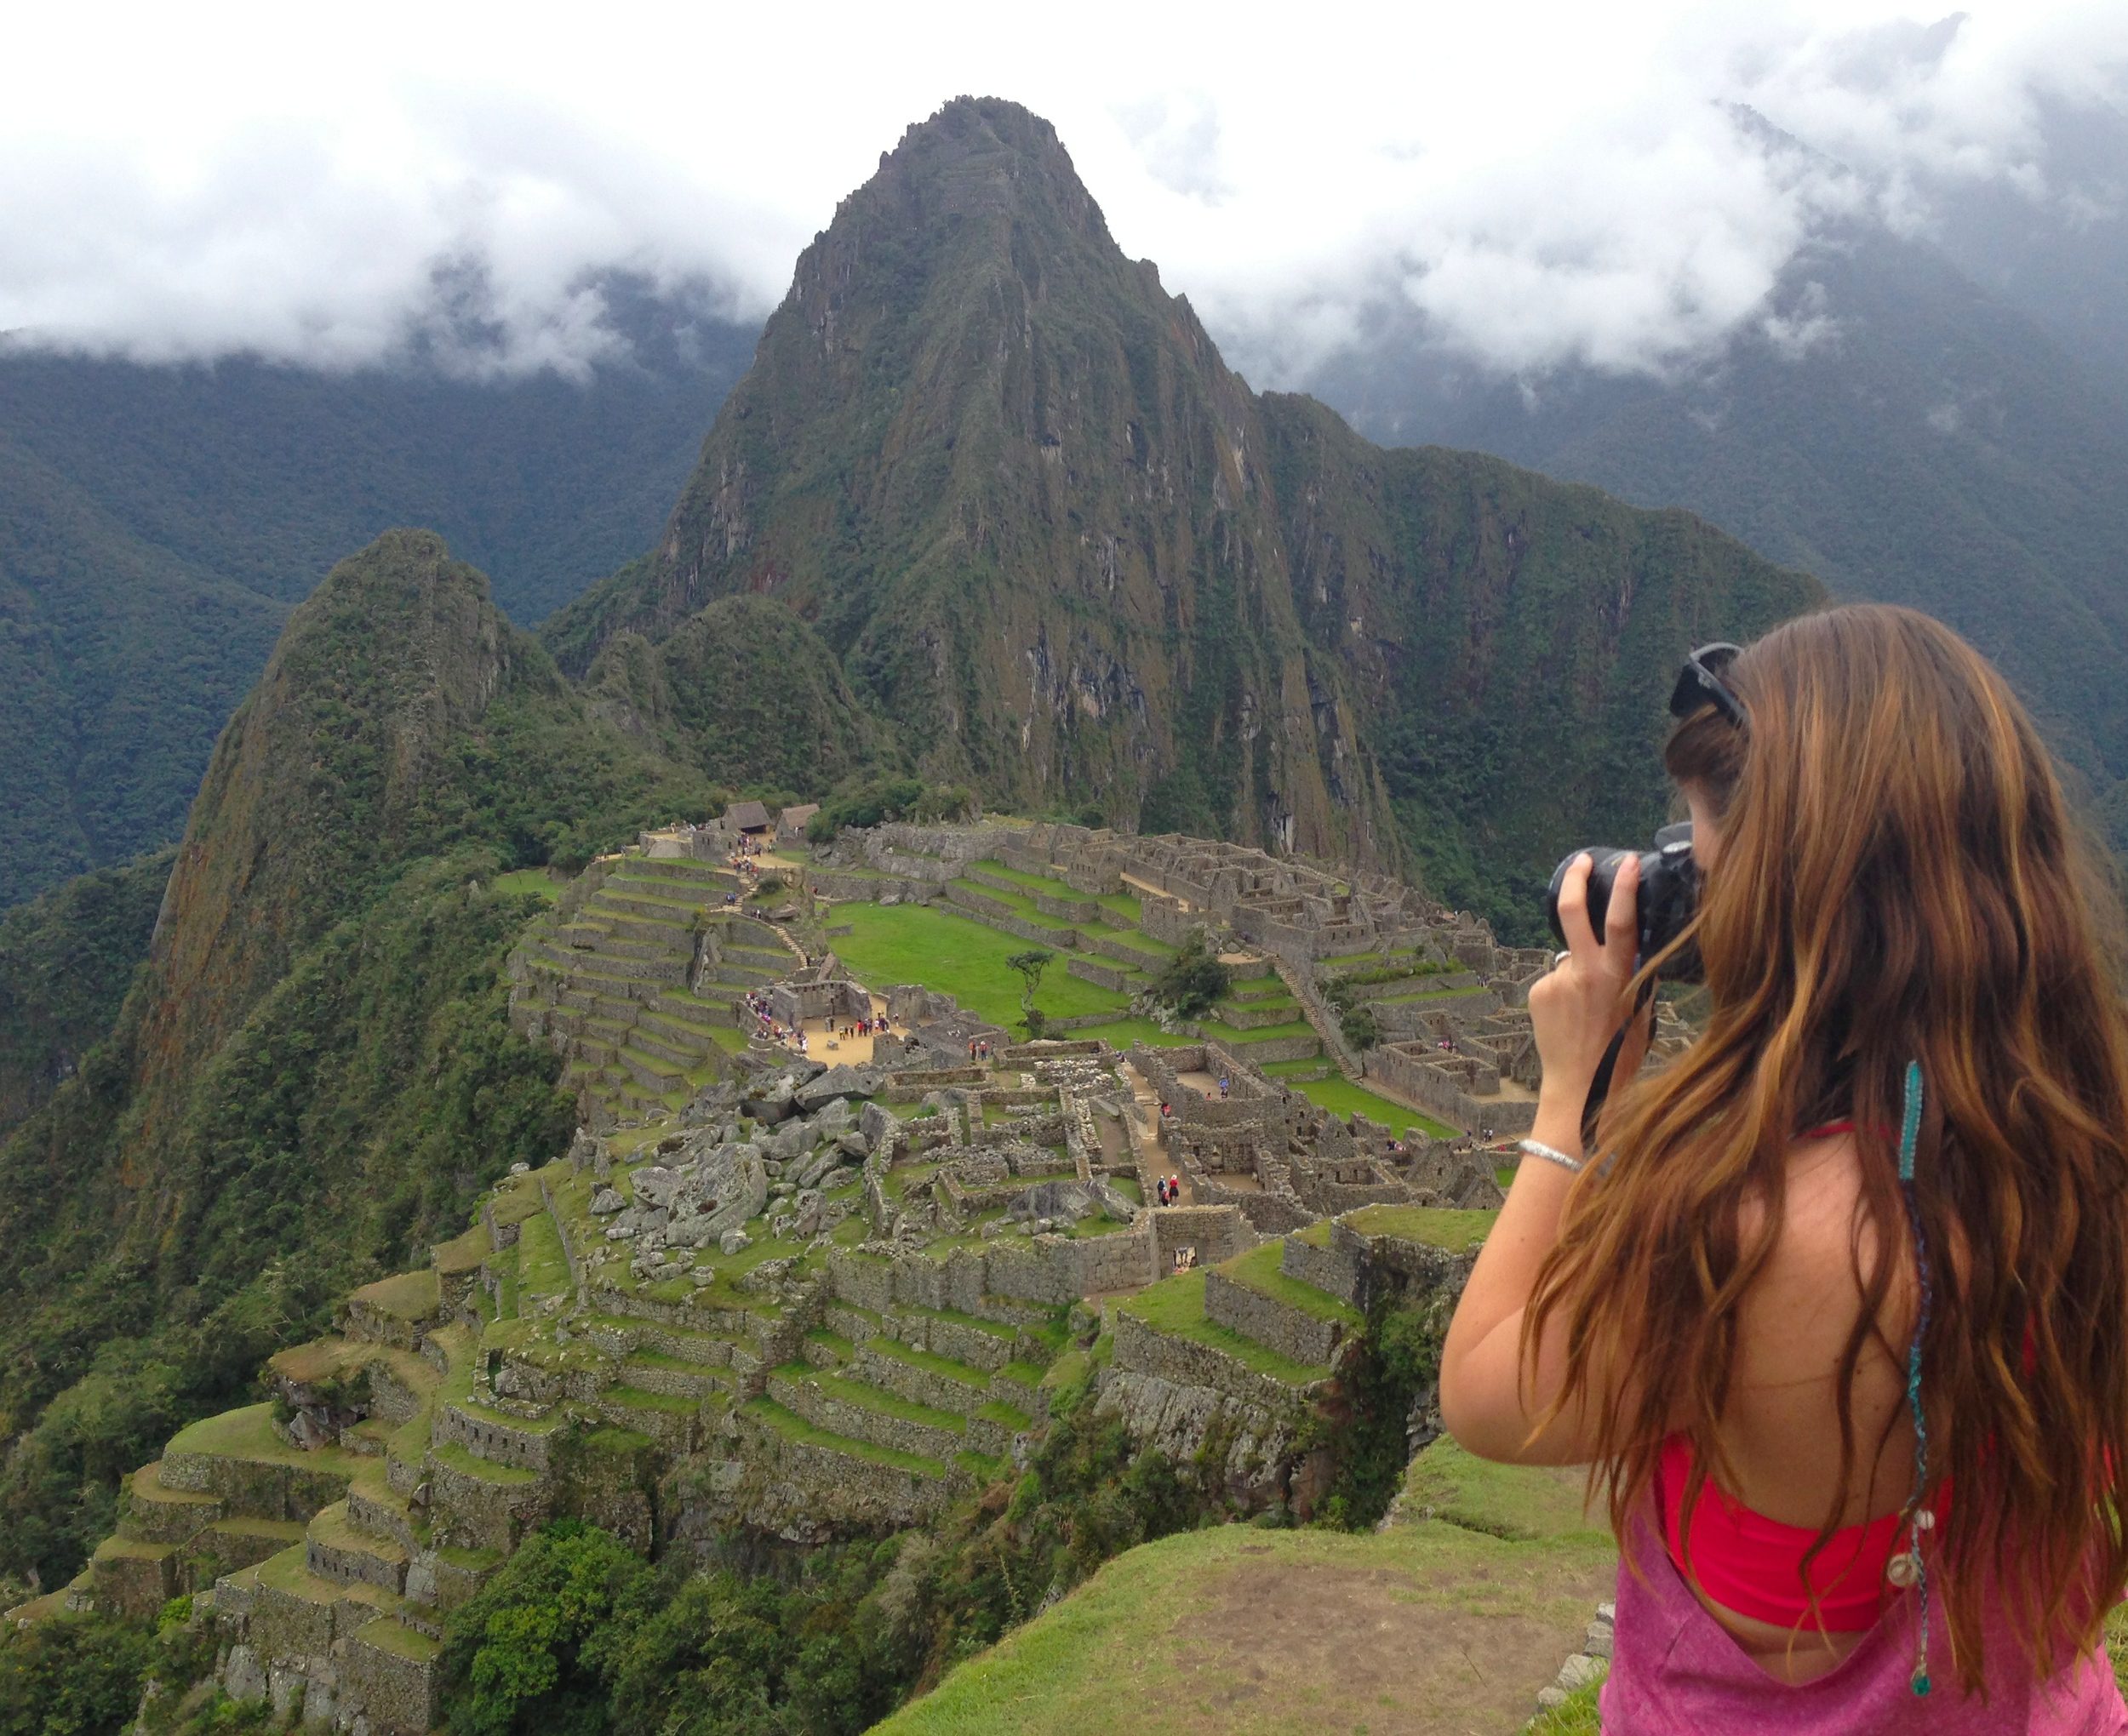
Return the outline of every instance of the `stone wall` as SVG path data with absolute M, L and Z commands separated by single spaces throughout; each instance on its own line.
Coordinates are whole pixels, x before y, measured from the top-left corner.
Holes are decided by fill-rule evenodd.
M 1182 1248 L 1194 1248 L 1199 1265 L 1215 1264 L 1255 1247 L 1261 1239 L 1235 1205 L 1198 1205 L 1164 1208 L 1150 1213 L 1154 1239 L 1154 1255 L 1158 1271 L 1164 1275 L 1171 1268 L 1175 1253 Z
M 1153 1375 L 1178 1385 L 1197 1387 L 1218 1393 L 1273 1414 L 1297 1419 L 1310 1408 L 1312 1389 L 1296 1388 L 1255 1370 L 1234 1356 L 1198 1341 L 1163 1334 L 1125 1311 L 1118 1310 L 1114 1316 L 1113 1365 L 1117 1369 Z
M 1534 1122 L 1535 1100 L 1493 1097 L 1474 1091 L 1433 1058 L 1439 1053 L 1424 1045 L 1385 1044 L 1366 1054 L 1366 1073 L 1444 1120 L 1467 1129 L 1490 1126 L 1501 1134 L 1524 1134 Z M 1475 1063 L 1473 1083 L 1481 1083 L 1487 1073 L 1496 1084 L 1498 1072 Z M 1469 1060 L 1468 1057 L 1442 1057 L 1441 1061 Z
M 1288 1236 L 1282 1248 L 1280 1270 L 1287 1276 L 1350 1303 L 1357 1303 L 1360 1290 L 1360 1259 L 1364 1243 L 1359 1248 L 1327 1245 L 1319 1248 L 1298 1236 Z
M 1342 1325 L 1335 1321 L 1320 1319 L 1230 1279 L 1216 1268 L 1205 1273 L 1205 1314 L 1208 1318 L 1301 1363 L 1313 1366 L 1330 1362 L 1344 1335 Z

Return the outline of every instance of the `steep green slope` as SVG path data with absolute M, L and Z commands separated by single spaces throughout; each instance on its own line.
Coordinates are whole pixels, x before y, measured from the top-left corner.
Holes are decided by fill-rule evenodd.
M 1474 446 L 1646 505 L 1688 507 L 1776 559 L 1809 568 L 1837 595 L 1908 602 L 1948 620 L 1994 659 L 2040 717 L 2055 746 L 2100 790 L 2128 774 L 2128 696 L 2117 677 L 2128 654 L 2128 406 L 2092 358 L 2064 349 L 2013 309 L 1976 286 L 1926 243 L 1856 224 L 1799 259 L 1778 292 L 1775 310 L 1816 334 L 1799 351 L 1753 329 L 1734 340 L 1715 366 L 1662 383 L 1570 372 L 1530 382 L 1477 380 L 1441 367 L 1416 333 L 1387 334 L 1315 387 L 1376 437 Z
M 585 677 L 585 689 L 594 710 L 621 728 L 655 744 L 669 759 L 696 768 L 735 789 L 766 788 L 816 797 L 855 772 L 896 757 L 878 723 L 856 700 L 833 654 L 806 623 L 780 603 L 761 597 L 738 595 L 711 602 L 654 647 L 637 632 L 623 632 L 609 640 Z
M 1532 930 L 1552 865 L 1574 843 L 1641 837 L 1667 797 L 1655 744 L 1668 724 L 1666 705 L 1680 648 L 1715 637 L 1748 634 L 1808 604 L 1813 587 L 1686 513 L 1639 511 L 1591 488 L 1564 488 L 1494 458 L 1428 448 L 1383 453 L 1367 447 L 1326 407 L 1310 398 L 1271 395 L 1261 401 L 1271 471 L 1289 511 L 1295 588 L 1314 642 L 1338 645 L 1404 833 L 1437 896 L 1484 911 L 1510 934 Z
M 804 255 L 750 372 L 725 405 L 659 545 L 552 619 L 544 635 L 565 667 L 586 668 L 618 634 L 662 642 L 708 599 L 760 592 L 810 621 L 924 773 L 1027 810 L 1093 810 L 1114 824 L 1209 833 L 1388 866 L 1422 860 L 1450 891 L 1520 935 L 1536 921 L 1528 890 L 1590 827 L 1630 837 L 1660 816 L 1656 760 L 1670 664 L 1696 636 L 1746 636 L 1818 598 L 1818 587 L 1696 523 L 1646 513 L 1494 463 L 1383 454 L 1303 400 L 1260 399 L 1226 368 L 1187 303 L 1164 294 L 1151 265 L 1124 259 L 1049 124 L 1007 102 L 961 99 L 908 134 Z
M 486 581 L 427 532 L 393 532 L 339 567 L 293 616 L 264 677 L 225 731 L 180 847 L 150 956 L 107 1041 L 89 1052 L 77 1077 L 0 1144 L 0 1570 L 63 1572 L 107 1519 L 115 1480 L 186 1414 L 232 1402 L 265 1351 L 318 1324 L 330 1297 L 458 1231 L 472 1193 L 513 1160 L 541 1161 L 567 1139 L 574 1109 L 554 1088 L 558 1059 L 511 1034 L 499 967 L 540 901 L 490 889 L 501 870 L 553 857 L 580 859 L 649 821 L 700 813 L 711 797 L 703 779 L 658 761 L 588 712 L 535 644 L 510 626 L 489 599 Z
M 175 851 L 166 848 L 113 869 L 94 871 L 0 916 L 0 1134 L 26 1118 L 75 1071 L 85 1050 L 108 1033 L 137 968 L 144 959 Z
M 156 367 L 34 354 L 0 341 L 0 906 L 176 837 L 220 727 L 258 673 L 290 604 L 309 592 L 335 559 L 397 523 L 432 523 L 495 575 L 498 598 L 519 620 L 534 621 L 646 541 L 696 457 L 702 430 L 752 349 L 754 331 L 644 302 L 621 321 L 634 353 L 576 382 L 552 376 L 482 382 L 419 368 L 329 373 L 232 359 L 211 366 Z

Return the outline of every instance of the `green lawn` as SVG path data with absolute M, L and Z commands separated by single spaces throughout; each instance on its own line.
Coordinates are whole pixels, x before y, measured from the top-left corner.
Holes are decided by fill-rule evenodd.
M 528 868 L 497 876 L 492 882 L 494 891 L 508 895 L 534 895 L 552 903 L 558 897 L 560 888 L 544 868 Z
M 1107 1024 L 1068 1031 L 1061 1034 L 1069 1040 L 1104 1039 L 1118 1050 L 1127 1051 L 1134 1042 L 1142 1042 L 1149 1047 L 1187 1045 L 1198 1040 L 1186 1035 L 1164 1031 L 1151 1021 L 1144 1019 L 1125 1018 Z
M 835 951 L 854 976 L 878 991 L 896 984 L 914 984 L 955 996 L 961 1006 L 978 1018 L 1010 1027 L 1017 1025 L 1022 981 L 1004 962 L 1012 955 L 1029 950 L 1030 943 L 962 917 L 924 905 L 883 906 L 855 903 L 838 906 L 837 916 L 848 918 L 852 932 L 838 939 Z M 1052 1017 L 1074 1017 L 1113 1012 L 1122 1019 L 1129 1005 L 1125 996 L 1068 974 L 1061 952 L 1047 968 L 1035 1004 Z
M 1294 1082 L 1311 1102 L 1342 1117 L 1356 1112 L 1387 1127 L 1399 1138 L 1413 1128 L 1436 1138 L 1456 1138 L 1456 1130 L 1423 1113 L 1381 1096 L 1341 1076 Z

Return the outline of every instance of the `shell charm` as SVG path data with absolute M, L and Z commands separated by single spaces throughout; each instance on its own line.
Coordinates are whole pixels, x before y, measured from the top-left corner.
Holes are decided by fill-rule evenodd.
M 1912 1587 L 1919 1579 L 1918 1552 L 1910 1550 L 1892 1557 L 1887 1566 L 1886 1575 L 1891 1584 L 1903 1590 Z

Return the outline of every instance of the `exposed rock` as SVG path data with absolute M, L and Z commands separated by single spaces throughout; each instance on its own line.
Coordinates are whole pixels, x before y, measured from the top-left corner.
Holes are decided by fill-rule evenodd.
M 809 1111 L 823 1107 L 835 1099 L 869 1098 L 882 1089 L 882 1076 L 874 1071 L 844 1065 L 832 1067 L 799 1088 L 796 1096 L 800 1107 Z
M 835 1146 L 843 1155 L 855 1159 L 861 1162 L 869 1155 L 870 1146 L 867 1138 L 861 1129 L 851 1129 L 840 1135 L 835 1142 Z
M 846 1167 L 839 1167 L 828 1171 L 818 1179 L 817 1185 L 822 1193 L 832 1193 L 855 1181 L 861 1174 L 858 1170 Z
M 1067 1225 L 1091 1214 L 1101 1208 L 1093 1191 L 1077 1182 L 1053 1180 L 1034 1185 L 1013 1199 L 1007 1206 L 1008 1214 L 1015 1219 L 1038 1219 L 1038 1232 L 1050 1227 L 1050 1221 L 1061 1221 Z
M 608 1216 L 625 1211 L 627 1202 L 618 1191 L 609 1186 L 600 1188 L 594 1193 L 588 1209 L 595 1216 Z
M 652 1208 L 667 1207 L 684 1185 L 684 1178 L 674 1170 L 660 1166 L 650 1166 L 638 1171 L 633 1177 L 634 1193 L 638 1200 Z
M 868 1150 L 882 1149 L 901 1130 L 901 1122 L 894 1114 L 877 1101 L 867 1101 L 860 1114 L 858 1126 L 868 1142 Z
M 720 1252 L 726 1256 L 735 1255 L 751 1245 L 751 1239 L 742 1230 L 734 1229 L 724 1233 L 719 1241 Z

